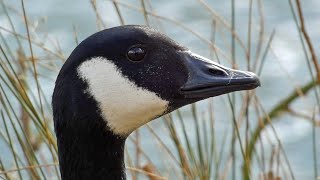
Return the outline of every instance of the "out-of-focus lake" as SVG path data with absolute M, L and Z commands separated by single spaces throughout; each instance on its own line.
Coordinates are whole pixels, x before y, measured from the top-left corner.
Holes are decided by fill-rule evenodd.
M 274 29 L 276 33 L 272 46 L 273 53 L 268 54 L 261 76 L 262 87 L 256 90 L 263 106 L 268 110 L 294 90 L 294 85 L 302 85 L 309 81 L 310 77 L 295 23 L 293 20 L 288 1 L 268 0 L 263 1 L 266 41 Z M 77 31 L 78 38 L 80 41 L 97 31 L 97 26 L 94 12 L 89 1 L 85 0 L 79 1 L 53 0 L 25 0 L 26 9 L 29 19 L 36 22 L 32 31 L 38 32 L 34 39 L 41 39 L 47 35 L 55 43 L 59 42 L 59 45 L 67 57 L 75 47 L 75 42 L 73 32 L 74 26 Z M 313 179 L 312 129 L 310 122 L 288 115 L 283 115 L 273 124 L 286 152 L 295 175 L 296 179 Z M 151 1 L 153 12 L 159 15 L 175 19 L 197 32 L 207 39 L 211 39 L 212 29 L 212 15 L 196 0 L 173 1 L 171 0 Z M 209 50 L 208 45 L 186 31 L 171 23 L 156 20 L 150 17 L 152 26 L 165 33 L 178 42 L 195 52 L 209 58 L 213 57 Z M 320 0 L 315 0 L 302 1 L 307 28 L 318 54 L 320 38 Z M 218 138 L 217 143 L 219 149 L 222 143 L 222 135 L 227 132 L 231 135 L 230 127 L 232 127 L 231 111 L 225 95 L 214 99 L 216 129 Z M 142 128 L 140 132 L 142 146 L 147 154 L 151 156 L 160 171 L 166 171 L 170 168 L 165 165 L 166 156 L 154 139 L 150 137 L 147 128 Z M 235 8 L 236 26 L 236 31 L 244 42 L 247 42 L 249 6 L 249 0 L 236 0 Z M 107 27 L 121 25 L 112 2 L 108 1 L 98 1 L 98 10 Z M 207 0 L 210 7 L 229 22 L 231 21 L 231 1 Z M 316 103 L 311 92 L 309 95 L 294 103 L 292 107 L 304 113 L 311 114 Z M 124 7 L 120 8 L 126 24 L 144 24 L 144 18 L 141 13 Z M 259 29 L 259 19 L 257 9 L 257 1 L 253 1 L 252 48 L 254 53 Z M 150 124 L 172 148 L 172 143 L 164 126 L 161 121 L 154 121 Z M 237 45 L 236 60 L 241 70 L 246 68 L 246 61 L 242 49 Z M 223 41 L 231 42 L 229 37 L 216 37 L 217 44 L 226 54 L 230 54 L 230 49 Z M 25 33 L 25 28 L 22 18 L 12 13 L 16 31 Z M 54 85 L 53 81 L 41 81 L 49 98 L 51 96 Z M 0 9 L 0 27 L 11 28 L 2 9 Z M 192 118 L 188 116 L 185 120 L 191 137 L 194 135 Z M 20 0 L 3 0 L 14 8 L 20 10 Z M 199 112 L 205 111 L 208 101 L 204 101 L 197 104 L 200 108 Z M 124 2 L 140 7 L 140 0 L 128 0 Z M 254 163 L 254 180 L 258 177 L 259 170 L 256 163 Z M 241 169 L 241 162 L 242 157 L 240 151 L 237 154 L 238 161 L 237 166 Z M 183 112 L 189 116 L 190 107 L 183 107 Z M 13 38 L 10 34 L 3 32 L 4 37 L 9 40 Z M 257 119 L 251 116 L 252 126 L 256 125 Z M 266 134 L 272 131 L 265 131 L 261 139 L 267 139 Z M 271 151 L 271 145 L 267 142 L 266 151 Z M 52 47 L 52 42 L 47 41 L 45 46 Z M 129 151 L 133 153 L 133 146 L 128 144 Z M 318 137 L 318 153 L 320 157 L 320 143 Z M 230 66 L 227 61 L 221 61 L 223 65 Z M 276 139 L 270 138 L 272 142 L 276 143 Z M 319 127 L 316 132 L 320 134 Z M 319 160 L 317 167 L 320 167 Z

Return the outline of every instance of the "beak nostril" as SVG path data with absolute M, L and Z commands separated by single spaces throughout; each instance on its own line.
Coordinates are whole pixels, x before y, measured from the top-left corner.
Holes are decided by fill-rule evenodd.
M 214 75 L 215 76 L 221 76 L 219 77 L 227 76 L 227 73 L 225 71 L 218 69 L 209 68 L 209 70 L 208 70 L 210 74 Z

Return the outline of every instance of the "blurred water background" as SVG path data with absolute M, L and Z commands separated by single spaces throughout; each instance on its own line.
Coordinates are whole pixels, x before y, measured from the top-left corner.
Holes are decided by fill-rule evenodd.
M 288 1 L 268 0 L 263 2 L 266 38 L 275 30 L 275 34 L 272 44 L 272 53 L 269 52 L 260 76 L 262 86 L 256 90 L 257 94 L 266 110 L 270 110 L 281 99 L 293 91 L 295 86 L 304 84 L 311 80 L 299 38 L 296 26 L 289 8 Z M 98 30 L 96 16 L 89 1 L 42 0 L 26 0 L 25 5 L 29 20 L 33 22 L 31 32 L 37 32 L 33 34 L 35 40 L 43 40 L 46 47 L 55 49 L 58 45 L 67 58 L 76 45 L 73 31 L 76 30 L 79 42 Z M 312 151 L 312 124 L 304 119 L 286 114 L 279 117 L 273 124 L 286 152 L 296 179 L 313 179 L 314 158 Z M 151 1 L 152 11 L 160 15 L 174 19 L 200 34 L 207 39 L 212 39 L 213 16 L 196 0 L 173 1 L 169 0 Z M 226 141 L 231 141 L 232 119 L 226 95 L 212 99 L 197 103 L 199 113 L 208 114 L 208 103 L 214 107 L 215 125 L 218 149 Z M 178 42 L 201 55 L 217 61 L 207 44 L 183 29 L 171 23 L 161 21 L 150 18 L 150 25 L 166 34 Z M 320 0 L 307 0 L 302 2 L 307 29 L 315 46 L 317 54 L 319 56 L 320 29 Z M 140 130 L 142 149 L 150 156 L 160 172 L 166 172 L 171 168 L 167 159 L 167 155 L 155 140 L 151 138 L 147 128 L 143 126 Z M 235 5 L 235 28 L 241 39 L 246 40 L 248 31 L 249 0 L 236 0 Z M 117 13 L 111 1 L 102 1 L 96 4 L 106 27 L 121 25 Z M 231 1 L 211 0 L 206 2 L 221 16 L 227 21 L 231 22 Z M 311 116 L 316 103 L 313 93 L 309 93 L 309 95 L 301 98 L 293 104 L 292 108 L 296 109 Z M 51 97 L 54 85 L 54 80 L 63 62 L 59 61 L 54 72 L 39 71 L 50 78 L 40 78 L 40 82 L 47 97 Z M 145 24 L 144 16 L 140 12 L 124 7 L 120 7 L 124 19 L 126 24 Z M 156 120 L 150 124 L 168 146 L 173 147 L 168 131 L 163 124 L 163 120 Z M 189 136 L 195 139 L 194 124 L 190 106 L 182 108 Z M 262 134 L 262 139 L 269 142 L 264 147 L 265 154 L 272 151 L 273 144 L 278 142 L 272 134 L 270 128 L 266 128 Z M 254 9 L 252 24 L 252 52 L 254 52 L 260 26 L 258 22 L 258 12 Z M 216 45 L 226 53 L 230 55 L 230 47 L 224 43 L 232 41 L 228 35 L 222 36 L 222 31 L 215 37 Z M 26 34 L 25 26 L 22 17 L 10 11 L 17 32 Z M 235 59 L 241 69 L 246 69 L 246 62 L 244 53 L 237 44 Z M 0 26 L 10 30 L 10 25 L 3 11 L 0 7 Z M 13 35 L 4 31 L 0 31 L 12 46 L 16 46 Z M 15 0 L 5 1 L 7 5 L 20 10 L 20 1 Z M 256 162 L 253 162 L 253 179 L 257 178 L 261 171 Z M 237 161 L 236 166 L 241 170 L 242 158 L 239 147 L 236 154 Z M 135 154 L 135 148 L 132 142 L 127 142 L 129 153 Z M 0 140 L 0 152 L 4 154 L 8 153 L 8 161 L 10 158 L 10 150 L 1 146 Z M 251 126 L 256 127 L 258 120 L 253 114 L 250 118 Z M 130 0 L 124 2 L 140 7 L 140 1 Z M 231 63 L 221 57 L 221 64 L 231 67 Z M 236 97 L 236 105 L 243 103 L 238 93 Z M 320 155 L 320 142 L 317 138 L 317 154 Z M 241 179 L 240 170 L 237 170 L 237 179 Z M 40 49 L 34 49 L 37 54 L 43 53 Z M 34 81 L 30 78 L 31 87 L 35 87 Z M 252 4 L 257 7 L 257 1 Z M 222 158 L 227 162 L 227 156 Z M 319 170 L 320 164 L 319 160 L 317 165 Z M 173 113 L 174 120 L 177 114 Z M 36 87 L 30 89 L 36 91 Z M 319 127 L 316 133 L 320 133 Z M 269 159 L 267 154 L 265 160 Z M 24 48 L 28 48 L 26 43 Z M 222 138 L 227 135 L 226 139 Z

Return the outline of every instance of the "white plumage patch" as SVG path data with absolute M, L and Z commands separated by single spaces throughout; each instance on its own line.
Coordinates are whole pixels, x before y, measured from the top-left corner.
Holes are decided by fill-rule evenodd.
M 168 101 L 162 99 L 154 93 L 137 86 L 122 74 L 115 64 L 105 58 L 99 57 L 94 58 L 84 62 L 78 67 L 78 71 L 80 78 L 86 81 L 89 87 L 86 91 L 92 95 L 97 102 L 103 117 L 106 120 L 109 127 L 115 134 L 122 135 L 128 135 L 133 131 L 167 111 Z

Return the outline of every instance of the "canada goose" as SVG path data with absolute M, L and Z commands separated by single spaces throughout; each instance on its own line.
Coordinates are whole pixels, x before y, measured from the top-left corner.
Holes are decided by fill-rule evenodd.
M 154 119 L 185 105 L 207 98 L 235 91 L 253 89 L 260 85 L 258 77 L 253 73 L 229 69 L 193 53 L 164 35 L 148 27 L 133 25 L 129 25 L 107 29 L 94 34 L 79 44 L 71 54 L 63 66 L 57 78 L 52 101 L 55 131 L 57 137 L 60 167 L 62 179 L 126 179 L 124 159 L 124 149 L 125 141 L 129 134 L 141 126 Z

